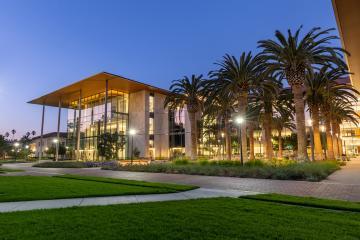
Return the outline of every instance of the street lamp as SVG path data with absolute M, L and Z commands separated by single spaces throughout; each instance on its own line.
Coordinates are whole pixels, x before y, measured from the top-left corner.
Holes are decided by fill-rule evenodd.
M 313 162 L 315 160 L 314 155 L 314 143 L 313 128 L 312 121 L 311 119 L 307 119 L 309 120 L 307 121 L 309 126 L 310 142 L 311 148 L 311 158 Z
M 14 144 L 15 150 L 14 149 L 15 152 L 15 159 L 17 159 L 17 154 L 16 153 L 20 152 L 19 151 L 17 148 L 20 146 L 19 142 L 15 142 Z
M 222 143 L 222 155 L 223 161 L 225 158 L 225 144 L 224 140 L 225 134 L 224 132 L 221 133 Z
M 130 128 L 129 133 L 131 137 L 131 166 L 133 163 L 133 150 L 134 152 L 133 145 L 133 137 L 136 133 L 136 130 L 135 129 L 131 129 Z
M 243 117 L 239 116 L 235 119 L 235 121 L 239 126 L 239 140 L 240 159 L 242 166 L 243 164 L 243 158 L 242 143 L 242 139 L 241 126 L 244 122 L 245 121 Z
M 58 161 L 58 157 L 59 147 L 58 143 L 59 141 L 56 137 L 55 139 L 54 137 L 53 142 L 55 145 L 56 150 L 54 151 L 56 151 L 55 156 L 55 161 Z

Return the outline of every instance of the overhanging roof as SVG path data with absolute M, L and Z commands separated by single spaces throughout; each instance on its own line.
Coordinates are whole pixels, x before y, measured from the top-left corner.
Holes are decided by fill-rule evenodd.
M 82 97 L 87 97 L 99 93 L 104 92 L 106 88 L 105 80 L 108 80 L 108 89 L 121 91 L 127 93 L 136 92 L 142 90 L 146 90 L 167 95 L 169 91 L 136 81 L 117 75 L 105 72 L 102 72 L 84 79 L 72 84 L 40 97 L 30 101 L 27 103 L 36 104 L 57 107 L 61 98 L 61 106 L 65 108 L 69 107 L 70 103 L 74 101 L 78 100 L 80 93 L 80 89 L 82 93 Z
M 347 57 L 347 62 L 349 66 L 350 70 L 353 74 L 350 76 L 353 86 L 358 90 L 360 90 L 360 0 L 332 0 L 334 10 L 343 46 L 351 55 Z

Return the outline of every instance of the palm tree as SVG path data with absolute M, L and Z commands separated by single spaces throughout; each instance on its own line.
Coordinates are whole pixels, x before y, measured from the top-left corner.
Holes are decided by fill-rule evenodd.
M 10 136 L 9 132 L 7 132 L 4 134 L 5 138 L 8 138 Z
M 272 120 L 273 128 L 277 130 L 278 134 L 278 158 L 282 158 L 283 156 L 283 151 L 282 153 L 283 147 L 282 132 L 284 129 L 288 129 L 291 130 L 295 129 L 295 124 L 293 123 L 294 119 L 293 115 L 290 113 L 282 113 L 282 114 L 275 116 Z
M 336 68 L 332 69 L 324 65 L 318 72 L 308 73 L 306 79 L 306 100 L 311 115 L 314 138 L 314 154 L 316 160 L 321 160 L 324 158 L 322 152 L 321 141 L 319 128 L 320 116 L 319 112 L 320 107 L 325 118 L 330 116 L 329 106 L 331 106 L 336 98 L 345 99 L 356 99 L 356 91 L 349 85 L 336 83 L 338 82 L 335 81 L 349 74 L 341 68 Z M 327 126 L 327 135 L 328 157 L 333 158 L 334 155 L 332 147 L 332 141 L 330 127 L 331 129 L 331 121 L 325 119 L 325 123 Z
M 181 79 L 173 81 L 170 87 L 171 94 L 167 95 L 164 105 L 165 107 L 168 106 L 170 110 L 175 110 L 178 108 L 182 109 L 186 108 L 189 116 L 190 125 L 191 145 L 191 151 L 190 155 L 191 159 L 197 159 L 197 141 L 198 137 L 197 130 L 197 120 L 196 115 L 201 112 L 202 106 L 202 97 L 201 93 L 203 88 L 203 82 L 202 75 L 197 76 L 193 74 L 190 78 L 186 76 Z
M 217 80 L 208 80 L 205 85 L 206 97 L 207 95 L 204 105 L 205 106 L 204 111 L 204 115 L 205 115 L 212 119 L 217 119 L 221 123 L 224 129 L 225 145 L 227 160 L 231 160 L 232 156 L 231 137 L 231 124 L 230 122 L 231 116 L 235 109 L 234 100 L 230 92 L 219 92 L 214 89 L 217 83 Z
M 304 84 L 306 80 L 306 72 L 312 72 L 314 68 L 319 65 L 325 65 L 329 66 L 336 64 L 346 69 L 346 65 L 342 59 L 342 55 L 345 50 L 328 46 L 330 41 L 339 38 L 329 33 L 334 29 L 321 30 L 321 28 L 313 28 L 300 39 L 300 35 L 301 26 L 294 34 L 289 29 L 287 37 L 279 31 L 275 32 L 276 41 L 272 40 L 263 40 L 258 42 L 259 46 L 262 50 L 261 56 L 266 60 L 270 70 L 280 73 L 282 77 L 286 79 L 292 90 L 294 97 L 296 120 L 296 126 L 298 145 L 298 154 L 297 158 L 300 160 L 308 160 L 306 135 L 305 126 L 304 100 L 303 98 Z
M 34 137 L 36 135 L 36 131 L 34 129 L 31 133 L 32 136 Z
M 253 56 L 251 52 L 247 53 L 243 52 L 239 59 L 233 56 L 226 54 L 221 62 L 215 63 L 221 68 L 217 70 L 210 72 L 209 76 L 214 79 L 216 83 L 214 88 L 217 91 L 225 92 L 236 101 L 237 109 L 237 114 L 244 118 L 246 115 L 246 110 L 248 103 L 248 93 L 257 86 L 262 78 L 265 67 L 263 60 L 257 55 Z M 241 130 L 242 152 L 247 153 L 247 147 L 246 124 L 241 124 Z M 247 154 L 244 154 L 244 160 L 247 161 Z
M 342 151 L 342 142 L 340 138 L 340 125 L 343 121 L 352 122 L 353 124 L 358 125 L 358 120 L 360 117 L 354 110 L 351 103 L 347 102 L 335 102 L 337 103 L 333 104 L 331 112 L 332 112 L 332 122 L 333 136 L 334 148 L 336 148 L 338 153 L 338 156 L 342 156 L 343 152 Z
M 12 140 L 14 140 L 14 136 L 16 132 L 16 130 L 14 128 L 12 131 L 11 129 L 12 136 Z
M 274 114 L 282 114 L 287 113 L 293 111 L 291 97 L 291 92 L 287 89 L 281 89 L 281 83 L 273 79 L 273 81 L 268 83 L 263 87 L 259 88 L 250 95 L 249 101 L 249 105 L 252 110 L 260 116 L 260 121 L 264 130 L 264 137 L 265 155 L 267 159 L 273 159 L 272 130 L 272 120 Z

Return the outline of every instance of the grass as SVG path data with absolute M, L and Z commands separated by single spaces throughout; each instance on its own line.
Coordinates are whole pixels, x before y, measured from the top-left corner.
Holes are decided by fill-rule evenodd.
M 242 196 L 242 198 L 251 199 L 263 201 L 288 204 L 295 205 L 312 207 L 347 211 L 360 212 L 360 202 L 351 202 L 335 200 L 324 199 L 320 199 L 311 197 L 303 197 L 291 196 L 279 194 L 257 194 L 259 195 Z
M 109 240 L 113 239 L 164 240 L 175 240 L 190 239 L 194 240 L 207 239 L 219 239 L 223 240 L 238 239 L 313 239 L 321 240 L 338 239 L 360 239 L 360 214 L 358 213 L 326 210 L 280 204 L 279 203 L 265 202 L 248 199 L 215 198 L 210 199 L 119 205 L 91 207 L 85 207 L 6 213 L 0 214 L 0 235 L 4 239 L 25 239 L 29 240 L 56 239 L 69 239 L 76 240 L 80 239 Z
M 0 202 L 37 200 L 54 199 L 86 197 L 111 196 L 142 194 L 169 193 L 193 189 L 196 187 L 182 185 L 154 183 L 117 179 L 113 179 L 96 177 L 86 177 L 71 175 L 65 175 L 61 176 L 48 177 L 38 176 L 0 176 Z
M 239 161 L 209 161 L 203 160 L 195 162 L 191 162 L 183 160 L 172 163 L 157 163 L 146 165 L 127 165 L 123 166 L 119 165 L 108 166 L 104 166 L 103 169 L 113 170 L 128 171 L 153 172 L 174 173 L 182 174 L 219 176 L 236 177 L 269 179 L 288 180 L 296 180 L 319 181 L 324 179 L 329 175 L 340 168 L 339 163 L 335 161 L 325 161 L 313 162 L 297 163 L 289 160 L 283 161 L 276 161 L 264 162 L 259 160 L 247 162 L 243 167 Z

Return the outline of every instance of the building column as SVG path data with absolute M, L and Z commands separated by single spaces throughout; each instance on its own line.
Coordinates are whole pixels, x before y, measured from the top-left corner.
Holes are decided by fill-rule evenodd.
M 130 149 L 128 150 L 131 157 L 131 150 L 137 148 L 140 152 L 140 158 L 149 158 L 149 92 L 145 90 L 142 90 L 137 92 L 131 93 L 129 95 L 129 130 L 132 129 L 136 131 L 135 135 L 131 137 L 129 135 L 129 140 L 132 141 L 131 138 L 133 138 L 133 147 L 129 145 Z
M 79 114 L 77 126 L 77 147 L 76 145 L 77 149 L 76 160 L 80 161 L 80 138 L 81 128 L 80 130 L 81 124 L 81 107 L 82 95 L 82 91 L 80 90 L 79 98 L 78 103 L 78 108 Z
M 106 79 L 105 88 L 105 107 L 104 122 L 104 135 L 107 131 L 107 122 L 108 120 L 107 115 L 108 105 L 107 107 L 108 103 L 107 105 L 108 101 L 108 79 Z
M 42 158 L 43 144 L 43 136 L 44 124 L 45 110 L 45 106 L 43 103 L 42 113 L 41 128 L 40 143 L 39 158 L 39 162 Z
M 169 124 L 168 107 L 164 107 L 164 103 L 166 98 L 166 96 L 161 94 L 155 93 L 154 96 L 154 138 L 155 158 L 161 159 L 164 158 L 169 158 Z
M 57 128 L 57 132 L 56 149 L 56 154 L 55 161 L 58 161 L 59 157 L 59 152 L 60 136 L 60 127 L 61 111 L 61 98 L 59 99 L 58 108 L 58 113 Z

